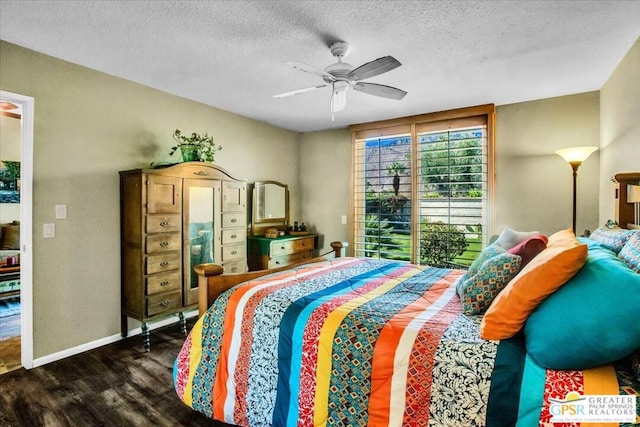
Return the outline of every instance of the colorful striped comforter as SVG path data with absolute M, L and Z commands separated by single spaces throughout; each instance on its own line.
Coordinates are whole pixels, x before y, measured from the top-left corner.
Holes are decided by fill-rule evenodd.
M 398 262 L 364 259 L 343 258 L 270 275 L 244 284 L 222 294 L 196 324 L 185 341 L 173 368 L 176 392 L 188 406 L 215 419 L 242 426 L 379 426 L 527 426 L 550 425 L 549 398 L 564 399 L 568 390 L 595 394 L 618 394 L 625 387 L 634 387 L 631 377 L 623 371 L 608 367 L 585 371 L 545 371 L 528 358 L 520 337 L 500 342 L 482 340 L 478 334 L 479 318 L 464 316 L 453 284 L 463 271 L 419 266 Z

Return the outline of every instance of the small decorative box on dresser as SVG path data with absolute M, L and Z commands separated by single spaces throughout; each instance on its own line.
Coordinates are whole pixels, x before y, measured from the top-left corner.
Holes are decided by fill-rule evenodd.
M 309 259 L 313 258 L 313 253 L 317 236 L 309 233 L 308 235 L 296 236 L 287 235 L 273 239 L 260 236 L 252 236 L 248 238 L 248 253 L 250 270 L 270 269 L 289 265 Z
M 198 307 L 198 282 L 193 267 L 204 262 L 221 264 L 226 272 L 247 272 L 246 244 L 247 228 L 246 182 L 234 178 L 218 166 L 200 162 L 187 162 L 160 169 L 139 169 L 120 172 L 121 216 L 121 334 L 126 337 L 128 333 L 128 317 L 141 321 L 145 350 L 150 351 L 150 335 L 148 322 L 177 314 L 186 335 L 186 322 L 183 312 Z

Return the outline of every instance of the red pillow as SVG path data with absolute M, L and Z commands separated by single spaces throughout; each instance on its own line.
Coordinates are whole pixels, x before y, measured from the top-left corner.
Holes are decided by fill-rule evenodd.
M 518 244 L 507 251 L 509 253 L 515 255 L 519 255 L 522 259 L 520 268 L 522 269 L 525 265 L 529 263 L 533 258 L 545 249 L 548 242 L 547 236 L 541 235 L 536 235 Z

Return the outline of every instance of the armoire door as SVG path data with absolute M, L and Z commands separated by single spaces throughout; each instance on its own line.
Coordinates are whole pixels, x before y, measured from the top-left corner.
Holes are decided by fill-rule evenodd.
M 246 212 L 246 182 L 227 181 L 223 181 L 222 186 L 223 186 L 222 193 L 223 194 L 222 201 L 223 204 L 222 209 L 223 212 Z
M 216 243 L 220 235 L 221 186 L 219 180 L 191 179 L 183 179 L 183 284 L 183 301 L 185 306 L 198 303 L 198 280 L 193 268 L 197 264 L 220 262 L 220 245 Z
M 181 191 L 181 179 L 176 177 L 153 175 L 149 175 L 147 185 L 147 212 L 151 214 L 156 213 L 180 213 Z

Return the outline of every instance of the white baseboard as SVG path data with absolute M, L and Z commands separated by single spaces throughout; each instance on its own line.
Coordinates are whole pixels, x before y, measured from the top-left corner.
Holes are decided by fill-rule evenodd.
M 106 337 L 87 343 L 38 358 L 33 360 L 32 368 L 33 368 L 57 361 L 69 357 L 107 345 L 124 339 L 120 333 Z M 175 317 L 169 317 L 149 324 L 149 329 L 151 330 L 177 323 Z M 129 331 L 127 338 L 132 336 L 139 335 L 142 333 L 141 327 L 139 327 Z M 184 314 L 185 318 L 190 318 L 198 316 L 198 310 L 194 310 L 192 311 L 185 311 Z

